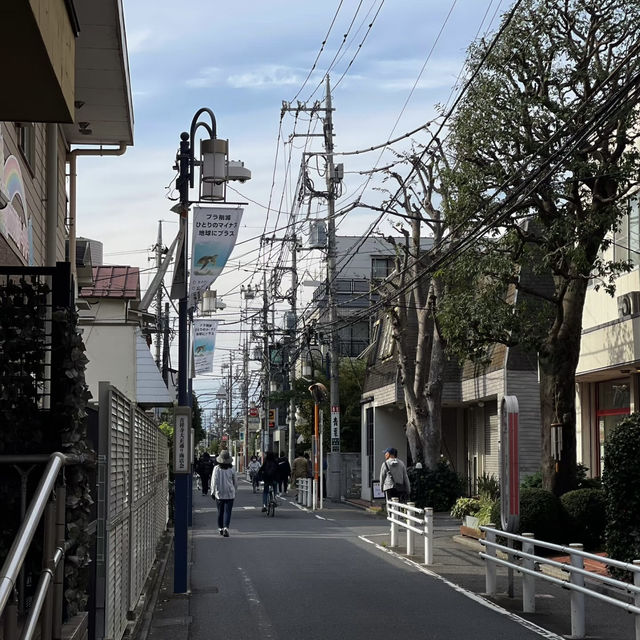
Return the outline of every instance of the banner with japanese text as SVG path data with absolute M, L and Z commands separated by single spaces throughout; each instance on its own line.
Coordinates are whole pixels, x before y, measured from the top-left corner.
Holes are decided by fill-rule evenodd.
M 195 376 L 213 371 L 213 357 L 214 353 L 217 328 L 219 321 L 199 318 L 193 319 L 193 348 L 194 368 Z
M 207 290 L 221 273 L 235 245 L 239 232 L 243 209 L 239 207 L 229 208 L 220 208 L 195 206 L 193 210 L 193 230 L 192 253 L 190 287 L 190 296 L 192 300 L 197 300 L 203 291 Z

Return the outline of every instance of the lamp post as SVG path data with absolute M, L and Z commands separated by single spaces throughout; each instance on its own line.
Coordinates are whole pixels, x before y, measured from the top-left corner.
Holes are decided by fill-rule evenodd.
M 172 210 L 180 214 L 180 226 L 181 244 L 176 260 L 172 297 L 179 299 L 178 310 L 178 408 L 175 415 L 190 422 L 191 395 L 189 391 L 189 347 L 188 324 L 190 315 L 188 281 L 188 215 L 190 206 L 189 189 L 194 187 L 196 166 L 200 168 L 199 195 L 198 201 L 215 202 L 225 202 L 227 180 L 232 179 L 243 181 L 250 179 L 251 175 L 241 162 L 228 162 L 228 140 L 217 139 L 217 128 L 215 116 L 210 108 L 200 108 L 193 117 L 189 132 L 181 132 L 175 168 L 178 172 L 176 183 L 179 194 L 179 202 Z M 187 589 L 187 533 L 190 511 L 190 497 L 189 484 L 192 469 L 183 467 L 175 476 L 174 559 L 174 593 L 185 593 Z M 194 149 L 195 136 L 200 127 L 206 131 L 208 138 L 201 138 L 200 158 L 196 160 Z M 188 449 L 194 448 L 192 442 Z

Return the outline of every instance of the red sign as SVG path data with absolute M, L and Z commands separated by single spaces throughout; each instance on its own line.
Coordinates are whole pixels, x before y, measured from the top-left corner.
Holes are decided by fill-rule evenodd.
M 228 436 L 227 435 L 223 435 L 221 439 L 223 442 L 228 440 Z
M 258 407 L 250 407 L 249 410 L 249 416 L 254 417 L 258 417 L 259 415 L 259 411 Z

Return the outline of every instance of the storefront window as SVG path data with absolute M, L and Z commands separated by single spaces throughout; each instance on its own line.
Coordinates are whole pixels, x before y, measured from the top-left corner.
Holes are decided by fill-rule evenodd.
M 604 454 L 604 444 L 612 429 L 626 416 L 630 414 L 630 381 L 626 379 L 617 380 L 598 383 L 597 388 L 597 416 L 599 451 L 599 464 L 598 475 L 602 473 Z

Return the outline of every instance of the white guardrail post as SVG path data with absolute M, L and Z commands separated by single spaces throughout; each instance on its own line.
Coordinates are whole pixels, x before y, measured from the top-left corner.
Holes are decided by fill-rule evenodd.
M 635 630 L 635 636 L 636 640 L 640 640 L 640 614 L 634 614 Z M 633 572 L 634 586 L 640 587 L 640 572 Z M 640 594 L 636 593 L 634 596 L 634 602 L 635 606 L 640 607 Z M 634 560 L 633 563 L 636 566 L 640 567 L 640 560 Z
M 571 634 L 572 638 L 583 638 L 585 635 L 585 595 L 578 591 L 572 590 L 571 597 Z M 584 569 L 584 560 L 583 556 L 577 553 L 570 553 L 571 566 L 581 569 Z M 570 582 L 577 586 L 584 587 L 584 576 L 580 573 L 572 571 L 570 575 Z M 583 551 L 583 545 L 578 543 L 573 543 L 568 546 L 578 551 Z
M 425 563 L 427 565 L 433 564 L 433 508 L 427 507 L 424 513 L 424 541 Z
M 390 539 L 390 547 L 395 547 L 399 544 L 397 540 L 398 528 L 396 522 L 395 523 L 396 514 L 389 510 L 389 504 L 388 506 L 388 512 L 391 518 Z M 398 504 L 398 498 L 392 498 L 390 503 L 391 509 L 396 509 Z
M 486 595 L 495 595 L 496 591 L 496 563 L 489 558 L 485 559 L 486 569 Z M 494 523 L 490 523 L 486 526 L 489 528 L 485 531 L 486 535 L 486 541 L 489 543 L 496 543 L 496 537 L 494 529 L 495 525 Z M 496 548 L 491 544 L 486 546 L 486 554 L 491 557 L 496 557 Z
M 523 572 L 522 577 L 522 586 L 523 612 L 528 613 L 535 613 L 535 576 Z M 532 541 L 528 540 L 522 542 L 522 551 L 529 554 L 533 555 L 535 546 Z M 533 559 L 529 558 L 522 558 L 523 567 L 533 571 L 535 570 L 535 563 Z M 522 533 L 523 538 L 534 539 L 534 533 Z
M 411 513 L 411 509 L 405 509 L 405 516 L 406 524 L 408 525 L 407 530 L 406 545 L 407 551 L 407 555 L 410 556 L 414 555 L 415 550 L 414 547 L 414 533 L 410 527 L 412 526 L 412 522 L 409 517 Z M 408 502 L 407 505 L 410 506 L 415 507 L 415 502 Z

